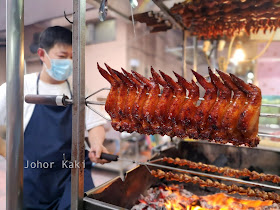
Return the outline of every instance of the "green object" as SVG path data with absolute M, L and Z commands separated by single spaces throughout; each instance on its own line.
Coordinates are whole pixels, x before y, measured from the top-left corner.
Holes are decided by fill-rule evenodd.
M 262 96 L 262 104 L 280 104 L 280 96 L 266 95 L 267 96 Z M 260 117 L 260 124 L 275 124 L 279 125 L 280 123 L 280 119 L 278 118 L 272 118 L 264 117 Z M 276 107 L 268 107 L 262 106 L 261 109 L 261 113 L 265 113 L 278 114 L 280 113 L 280 108 Z

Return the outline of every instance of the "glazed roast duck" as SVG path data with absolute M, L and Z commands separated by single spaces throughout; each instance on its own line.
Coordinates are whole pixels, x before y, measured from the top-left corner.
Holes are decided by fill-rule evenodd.
M 122 72 L 117 71 L 105 64 L 107 71 L 98 65 L 99 72 L 111 85 L 111 89 L 107 98 L 105 106 L 106 112 L 110 115 L 112 126 L 116 131 L 137 132 L 143 134 L 156 134 L 167 135 L 172 137 L 176 136 L 180 138 L 206 139 L 220 143 L 231 143 L 236 146 L 243 145 L 251 147 L 256 147 L 260 140 L 258 136 L 258 129 L 261 101 L 262 100 L 261 91 L 258 87 L 252 84 L 246 84 L 244 81 L 232 74 L 227 74 L 217 70 L 219 77 L 209 68 L 209 75 L 212 81 L 209 82 L 201 75 L 194 71 L 192 71 L 198 82 L 205 90 L 204 99 L 199 102 L 199 88 L 194 81 L 189 82 L 186 79 L 174 72 L 178 81 L 175 81 L 169 76 L 163 72 L 157 73 L 151 66 L 151 71 L 152 77 L 148 79 L 133 70 L 131 74 L 122 68 Z

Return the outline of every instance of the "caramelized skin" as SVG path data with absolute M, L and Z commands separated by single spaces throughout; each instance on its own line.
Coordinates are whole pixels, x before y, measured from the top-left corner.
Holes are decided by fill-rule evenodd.
M 172 104 L 173 94 L 173 90 L 168 86 L 166 82 L 158 73 L 154 72 L 152 75 L 155 82 L 163 86 L 163 90 L 157 106 L 155 112 L 155 119 L 152 123 L 152 127 L 155 133 L 159 133 L 160 134 L 165 135 L 165 133 L 161 126 L 164 124 L 166 116 L 166 112 L 170 106 L 171 102 Z
M 120 84 L 120 83 L 113 78 L 107 71 L 100 67 L 98 63 L 97 62 L 97 66 L 101 75 L 111 84 L 111 89 L 107 97 L 105 108 L 106 112 L 110 115 L 112 122 L 112 127 L 116 130 L 117 130 L 117 126 L 119 123 L 119 119 L 117 119 L 118 114 L 117 111 L 115 104 L 117 103 L 118 99 L 117 94 L 118 96 L 118 91 Z
M 223 134 L 225 134 L 220 138 L 224 140 L 226 139 L 236 145 L 238 145 L 242 144 L 242 135 L 240 131 L 237 127 L 240 116 L 245 104 L 246 100 L 246 95 L 240 90 L 238 88 L 233 82 L 230 76 L 227 74 L 220 71 L 217 71 L 227 87 L 232 90 L 234 94 L 232 98 L 232 101 L 227 108 L 227 110 L 222 120 L 222 130 L 224 130 Z
M 151 68 L 152 77 L 150 80 L 135 72 L 131 74 L 122 69 L 124 74 L 114 70 L 105 64 L 109 73 L 98 65 L 98 68 L 102 76 L 110 83 L 112 87 L 107 98 L 105 108 L 112 120 L 112 125 L 115 130 L 148 134 L 153 134 L 158 133 L 162 135 L 177 136 L 183 138 L 187 136 L 194 138 L 203 138 L 216 141 L 222 143 L 230 142 L 237 146 L 243 144 L 247 146 L 254 147 L 259 143 L 258 132 L 258 127 L 261 103 L 261 92 L 259 88 L 251 84 L 247 84 L 242 80 L 233 75 L 226 74 L 217 70 L 223 82 L 209 69 L 209 74 L 212 82 L 208 82 L 200 74 L 193 72 L 198 81 L 206 91 L 204 97 L 199 106 L 196 106 L 199 96 L 199 89 L 195 82 L 189 83 L 182 77 L 175 73 L 178 80 L 177 82 L 163 72 L 157 73 Z M 160 89 L 159 85 L 163 85 L 163 91 L 160 97 Z M 186 99 L 186 88 L 188 92 L 189 99 Z M 234 93 L 230 103 L 232 91 Z
M 238 129 L 240 129 L 245 139 L 245 140 L 244 144 L 248 146 L 255 146 L 258 144 L 260 140 L 258 136 L 258 129 L 260 110 L 262 97 L 261 94 L 261 90 L 256 86 L 252 84 L 246 84 L 245 82 L 234 75 L 230 74 L 234 83 L 238 86 L 238 88 L 244 92 L 246 94 L 247 98 L 247 104 L 245 105 L 240 117 L 238 124 Z
M 153 123 L 155 118 L 155 112 L 160 98 L 159 93 L 160 95 L 160 88 L 158 83 L 157 83 L 152 77 L 150 81 L 146 81 L 149 83 L 150 89 L 148 98 L 143 108 L 144 121 L 143 126 L 147 131 L 147 133 L 151 133 L 150 134 L 154 133 L 154 130 L 152 126 Z M 155 74 L 155 70 L 151 67 L 151 71 L 152 75 Z
M 212 81 L 218 90 L 219 94 L 217 98 L 218 99 L 214 104 L 209 114 L 208 119 L 205 130 L 199 134 L 202 138 L 219 140 L 223 134 L 220 134 L 222 120 L 225 113 L 230 102 L 231 98 L 231 90 L 221 82 L 221 80 L 214 74 L 213 73 L 211 69 L 209 67 L 209 74 Z
M 193 138 L 199 138 L 199 133 L 203 132 L 204 129 L 210 112 L 213 106 L 216 101 L 217 95 L 217 90 L 215 86 L 211 83 L 207 82 L 205 78 L 201 75 L 194 71 L 192 71 L 196 78 L 200 84 L 205 90 L 206 91 L 204 97 L 204 99 L 197 108 L 197 111 L 194 117 L 194 121 L 196 122 L 196 129 L 189 129 L 188 132 L 190 137 Z
M 189 94 L 188 95 L 189 99 L 185 99 L 179 114 L 178 113 L 177 121 L 176 126 L 175 124 L 174 131 L 175 135 L 181 138 L 188 136 L 188 129 L 195 129 L 196 123 L 194 120 L 194 116 L 196 112 L 197 106 L 196 108 L 196 104 L 199 98 L 199 88 L 192 79 L 192 83 L 187 82 L 184 78 L 178 75 L 176 75 L 178 79 L 178 81 L 184 88 L 188 90 Z
M 140 81 L 138 77 L 136 76 L 138 73 L 134 71 L 132 71 L 133 75 L 137 78 L 140 83 L 140 86 L 138 86 L 138 94 L 136 98 L 135 103 L 132 110 L 132 114 L 136 120 L 140 122 L 142 125 L 143 120 L 143 111 L 142 113 L 143 107 L 148 97 L 147 92 L 148 94 L 148 87 L 142 82 L 144 81 Z M 141 124 L 141 133 L 145 132 L 144 131 L 142 126 Z
M 164 127 L 166 135 L 173 136 L 174 136 L 173 125 L 175 122 L 176 124 L 176 118 L 180 111 L 182 107 L 184 101 L 186 97 L 186 89 L 182 86 L 174 81 L 172 78 L 165 74 L 166 73 L 161 72 L 162 76 L 166 82 L 169 87 L 173 90 L 175 97 L 173 99 L 169 109 L 166 113 L 167 116 L 164 125 Z
M 111 73 L 112 77 L 114 77 L 116 81 L 118 81 L 120 85 L 118 90 L 117 101 L 116 105 L 117 117 L 114 119 L 118 120 L 119 123 L 116 125 L 116 129 L 121 132 L 124 131 L 122 127 L 121 128 L 122 123 L 121 121 L 125 118 L 124 111 L 125 107 L 126 99 L 128 96 L 127 88 L 128 90 L 127 84 L 123 81 L 122 74 L 108 66 L 109 65 L 105 64 L 107 69 Z
M 143 86 L 132 74 L 127 72 L 123 69 L 122 69 L 130 81 L 134 86 L 134 88 L 135 89 L 131 90 L 130 96 L 127 103 L 128 117 L 131 121 L 132 124 L 131 124 L 129 128 L 129 132 L 132 132 L 136 130 L 139 133 L 144 133 L 141 123 L 137 119 L 133 114 L 134 107 L 138 98 L 139 94 L 142 90 Z
M 124 75 L 120 73 L 118 73 L 119 78 L 123 81 L 124 84 L 127 88 L 128 93 L 126 97 L 125 96 L 126 101 L 121 101 L 124 103 L 120 105 L 123 106 L 124 106 L 122 111 L 121 109 L 122 115 L 122 119 L 120 123 L 120 127 L 121 127 L 123 131 L 126 131 L 130 133 L 134 131 L 133 124 L 133 122 L 130 117 L 132 107 L 134 103 L 137 91 L 135 84 L 134 84 Z M 124 73 L 129 73 L 124 70 L 124 69 L 122 69 Z
M 114 103 L 116 103 L 118 99 L 119 98 L 115 97 L 117 92 L 118 92 L 118 87 L 119 85 L 115 80 L 107 71 L 100 67 L 98 63 L 97 62 L 97 67 L 100 73 L 111 85 L 111 89 L 107 97 L 106 103 L 105 105 L 105 109 L 106 111 L 110 116 L 112 120 L 115 116 L 115 108 Z
M 160 92 L 158 84 L 154 83 L 154 82 L 149 80 L 136 72 L 135 71 L 135 75 L 139 81 L 141 81 L 147 88 L 147 93 L 150 93 L 145 97 L 145 101 L 143 102 L 142 109 L 139 109 L 139 121 L 141 122 L 143 129 L 146 134 L 153 134 L 153 130 L 150 124 L 147 120 L 147 116 L 148 118 L 150 114 L 154 114 L 153 113 L 154 108 L 152 102 L 155 101 L 154 98 L 155 94 L 158 98 L 159 90 Z

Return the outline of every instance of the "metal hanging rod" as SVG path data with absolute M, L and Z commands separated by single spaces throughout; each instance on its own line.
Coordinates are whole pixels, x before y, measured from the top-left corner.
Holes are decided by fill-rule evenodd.
M 66 96 L 65 95 L 61 96 L 45 95 L 26 95 L 25 97 L 25 101 L 28 103 L 42 104 L 47 105 L 62 106 L 66 106 L 72 104 L 72 99 L 70 99 Z M 262 113 L 261 112 L 260 117 L 276 118 L 274 117 L 279 118 L 280 116 L 280 114 Z M 105 105 L 105 102 L 89 101 L 86 100 L 85 104 L 87 105 L 85 106 L 94 105 Z M 87 99 L 92 96 L 104 90 L 109 90 L 109 88 L 103 88 L 90 95 L 85 99 Z M 92 108 L 91 108 L 92 110 L 94 109 Z
M 280 135 L 267 134 L 263 133 L 258 133 L 258 136 L 263 137 L 275 138 L 280 139 Z
M 100 89 L 88 96 L 85 98 L 87 99 L 96 94 L 102 91 L 106 90 L 110 90 L 112 88 L 102 88 Z M 262 104 L 261 106 L 269 107 L 273 107 L 280 108 L 280 104 Z M 87 101 L 88 104 L 101 105 L 105 105 L 105 102 L 99 102 L 91 101 Z M 263 114 L 264 117 L 275 117 L 275 114 Z M 205 99 L 203 98 L 199 98 L 199 100 L 203 101 Z M 277 117 L 280 117 L 280 115 L 278 115 L 276 114 Z M 186 99 L 189 99 L 189 97 L 186 97 Z M 149 95 L 149 93 L 145 93 L 148 95 Z M 158 95 L 161 96 L 161 94 Z

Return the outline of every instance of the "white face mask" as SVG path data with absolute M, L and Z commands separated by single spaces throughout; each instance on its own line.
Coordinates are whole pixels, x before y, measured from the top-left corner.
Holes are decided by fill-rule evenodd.
M 71 59 L 51 59 L 45 50 L 44 50 L 47 56 L 50 61 L 51 66 L 49 70 L 44 62 L 47 73 L 54 79 L 58 81 L 63 81 L 67 79 L 72 73 L 73 69 L 73 63 Z

